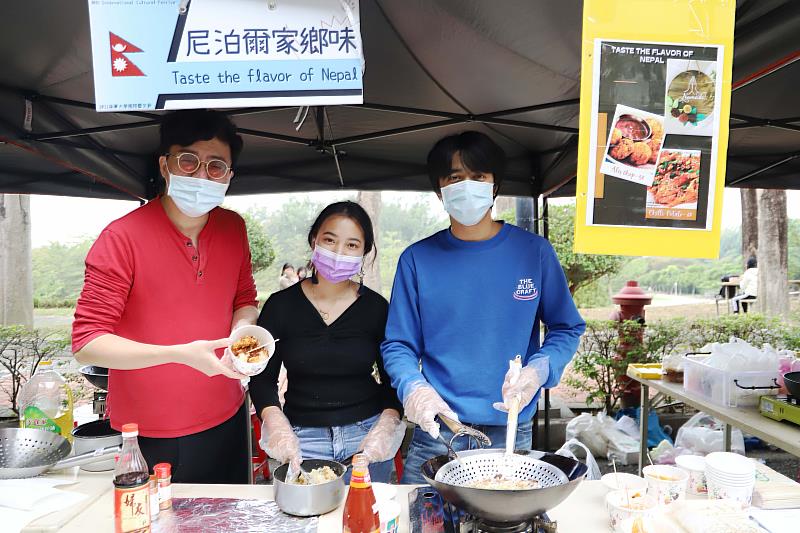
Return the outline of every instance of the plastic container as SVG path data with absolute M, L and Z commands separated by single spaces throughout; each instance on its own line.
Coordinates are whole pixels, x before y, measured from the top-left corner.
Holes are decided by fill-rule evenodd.
M 706 364 L 707 357 L 699 358 L 692 358 L 686 357 L 684 364 L 684 389 L 688 392 L 696 394 L 718 405 L 725 407 L 753 407 L 758 405 L 759 397 L 763 395 L 776 395 L 778 391 L 775 381 L 778 376 L 778 369 L 763 371 L 749 371 L 731 372 L 712 367 Z M 743 387 L 757 387 L 754 389 L 748 389 Z
M 63 436 L 72 444 L 73 438 L 73 400 L 71 391 L 68 384 L 60 374 L 53 369 L 51 361 L 43 360 L 39 364 L 35 374 L 20 390 L 19 399 L 20 427 L 47 430 Z

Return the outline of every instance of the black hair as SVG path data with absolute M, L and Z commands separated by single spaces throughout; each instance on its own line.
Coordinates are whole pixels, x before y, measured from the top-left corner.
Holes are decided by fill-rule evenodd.
M 362 206 L 355 202 L 351 201 L 344 201 L 331 204 L 324 208 L 320 213 L 310 228 L 308 235 L 308 240 L 309 246 L 313 246 L 313 242 L 319 231 L 323 223 L 329 218 L 333 216 L 343 216 L 352 220 L 361 227 L 364 234 L 364 257 L 373 251 L 375 255 L 372 259 L 373 263 L 377 255 L 377 247 L 375 241 L 373 226 L 369 216 Z M 310 267 L 312 284 L 318 283 L 316 274 L 316 270 L 310 262 Z
M 757 266 L 757 260 L 755 256 L 752 256 L 747 259 L 746 266 L 746 268 L 756 268 Z
M 234 166 L 243 146 L 243 139 L 237 134 L 235 126 L 226 114 L 213 110 L 196 110 L 179 110 L 166 115 L 162 118 L 160 126 L 160 134 L 159 155 L 166 155 L 172 145 L 188 146 L 200 140 L 209 140 L 216 138 L 228 145 L 231 153 L 231 162 Z
M 290 268 L 294 270 L 294 268 L 292 264 L 288 263 L 284 263 L 284 264 L 281 270 L 281 273 L 285 272 L 287 268 Z
M 307 273 L 308 270 L 307 269 L 305 266 L 301 266 L 296 269 L 296 274 L 297 272 L 298 276 L 301 271 Z
M 448 136 L 441 139 L 436 143 L 428 154 L 427 163 L 427 168 L 431 184 L 435 192 L 440 192 L 439 179 L 450 174 L 452 167 L 452 159 L 455 154 L 459 152 L 464 166 L 468 169 L 475 172 L 491 173 L 494 177 L 495 197 L 504 178 L 506 163 L 506 155 L 501 147 L 485 134 L 475 131 L 467 131 L 459 134 Z

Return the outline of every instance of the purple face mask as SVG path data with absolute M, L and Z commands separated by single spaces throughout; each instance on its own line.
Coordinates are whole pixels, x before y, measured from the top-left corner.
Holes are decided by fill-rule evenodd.
M 332 283 L 338 283 L 346 280 L 357 274 L 361 269 L 363 258 L 362 256 L 355 256 L 341 255 L 316 245 L 312 254 L 311 261 L 319 274 Z

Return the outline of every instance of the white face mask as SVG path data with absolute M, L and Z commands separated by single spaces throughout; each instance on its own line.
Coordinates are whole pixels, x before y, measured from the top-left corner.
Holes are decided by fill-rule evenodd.
M 472 226 L 481 221 L 494 202 L 493 193 L 494 183 L 469 180 L 464 180 L 460 182 L 441 188 L 441 193 L 444 207 L 448 214 L 461 224 L 467 226 Z
M 229 184 L 215 182 L 210 180 L 177 175 L 169 173 L 169 184 L 167 193 L 181 212 L 190 217 L 195 218 L 202 216 L 223 203 Z

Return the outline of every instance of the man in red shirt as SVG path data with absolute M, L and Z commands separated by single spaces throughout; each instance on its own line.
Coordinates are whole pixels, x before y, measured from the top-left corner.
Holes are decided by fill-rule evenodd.
M 73 351 L 78 362 L 110 368 L 107 413 L 114 429 L 132 421 L 139 424 L 139 444 L 150 467 L 159 462 L 171 462 L 174 481 L 196 483 L 247 483 L 249 463 L 246 438 L 248 420 L 240 374 L 226 367 L 219 358 L 233 328 L 255 322 L 258 316 L 255 286 L 245 224 L 240 215 L 220 207 L 233 174 L 232 169 L 243 143 L 228 117 L 216 111 L 190 110 L 166 115 L 161 125 L 159 168 L 167 186 L 165 194 L 106 226 L 86 257 L 85 284 L 77 305 L 72 335 Z

